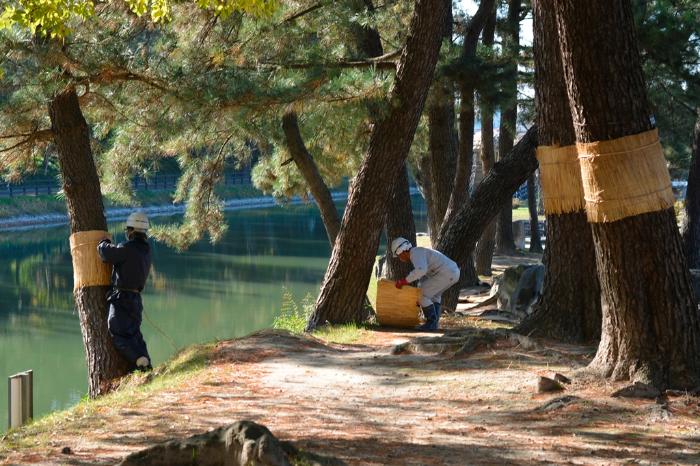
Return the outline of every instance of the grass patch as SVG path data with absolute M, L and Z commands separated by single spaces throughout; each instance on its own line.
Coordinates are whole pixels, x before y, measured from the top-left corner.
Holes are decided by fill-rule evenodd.
M 105 425 L 99 413 L 123 407 L 133 407 L 153 393 L 180 384 L 197 376 L 205 367 L 216 347 L 216 342 L 206 344 L 194 345 L 183 349 L 167 362 L 157 367 L 150 373 L 134 373 L 122 379 L 120 387 L 111 393 L 96 399 L 85 398 L 72 408 L 51 413 L 21 428 L 8 431 L 0 440 L 0 456 L 18 449 L 48 445 L 57 431 L 72 433 L 77 436 L 82 432 L 93 430 Z
M 358 341 L 368 334 L 369 331 L 366 327 L 351 323 L 349 324 L 324 326 L 313 332 L 314 336 L 327 342 L 342 344 L 346 344 L 353 343 Z
M 315 297 L 308 293 L 301 302 L 297 302 L 291 292 L 286 287 L 283 291 L 281 311 L 279 316 L 276 317 L 273 322 L 273 328 L 287 330 L 295 334 L 303 334 L 313 310 L 315 302 Z M 312 335 L 327 342 L 343 344 L 356 342 L 368 333 L 368 327 L 351 323 L 340 325 L 326 325 L 319 328 L 312 333 Z

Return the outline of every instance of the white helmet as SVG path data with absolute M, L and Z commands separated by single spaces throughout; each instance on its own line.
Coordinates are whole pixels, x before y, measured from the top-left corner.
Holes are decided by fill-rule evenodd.
M 409 250 L 413 247 L 410 241 L 406 239 L 401 237 L 397 237 L 392 241 L 391 246 L 391 250 L 394 257 L 398 257 L 402 252 Z
M 126 223 L 126 227 L 131 228 L 136 232 L 146 233 L 149 227 L 149 221 L 147 216 L 143 212 L 137 211 L 130 214 L 127 219 Z

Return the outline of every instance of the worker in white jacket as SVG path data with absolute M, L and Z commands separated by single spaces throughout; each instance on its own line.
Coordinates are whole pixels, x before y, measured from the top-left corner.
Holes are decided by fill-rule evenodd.
M 420 247 L 415 247 L 406 239 L 399 237 L 392 241 L 391 247 L 394 257 L 398 257 L 403 262 L 411 262 L 414 268 L 405 278 L 397 281 L 395 287 L 400 288 L 419 279 L 422 293 L 420 304 L 427 322 L 418 329 L 427 330 L 437 330 L 440 316 L 441 297 L 443 292 L 459 281 L 460 271 L 456 263 L 446 256 L 436 250 Z

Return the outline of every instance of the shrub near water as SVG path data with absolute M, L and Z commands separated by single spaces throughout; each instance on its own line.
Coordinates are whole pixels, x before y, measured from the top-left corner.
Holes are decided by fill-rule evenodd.
M 292 293 L 285 287 L 283 290 L 281 310 L 280 315 L 275 318 L 273 322 L 273 328 L 278 329 L 287 330 L 295 334 L 303 334 L 314 308 L 315 300 L 313 295 L 307 294 L 301 302 L 297 303 Z M 351 323 L 342 325 L 329 325 L 323 326 L 313 332 L 313 336 L 329 342 L 345 344 L 354 342 L 358 340 L 366 333 L 367 329 L 355 324 Z
M 281 310 L 280 315 L 275 318 L 273 322 L 273 328 L 278 329 L 284 329 L 296 334 L 300 334 L 304 332 L 307 322 L 313 311 L 314 299 L 311 294 L 307 294 L 300 304 L 297 304 L 292 293 L 285 287 L 283 290 Z

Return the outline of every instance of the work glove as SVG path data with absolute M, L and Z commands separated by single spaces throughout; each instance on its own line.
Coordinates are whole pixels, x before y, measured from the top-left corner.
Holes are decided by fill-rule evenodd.
M 397 289 L 401 289 L 403 286 L 408 285 L 409 282 L 404 278 L 397 281 L 396 281 L 395 285 Z

